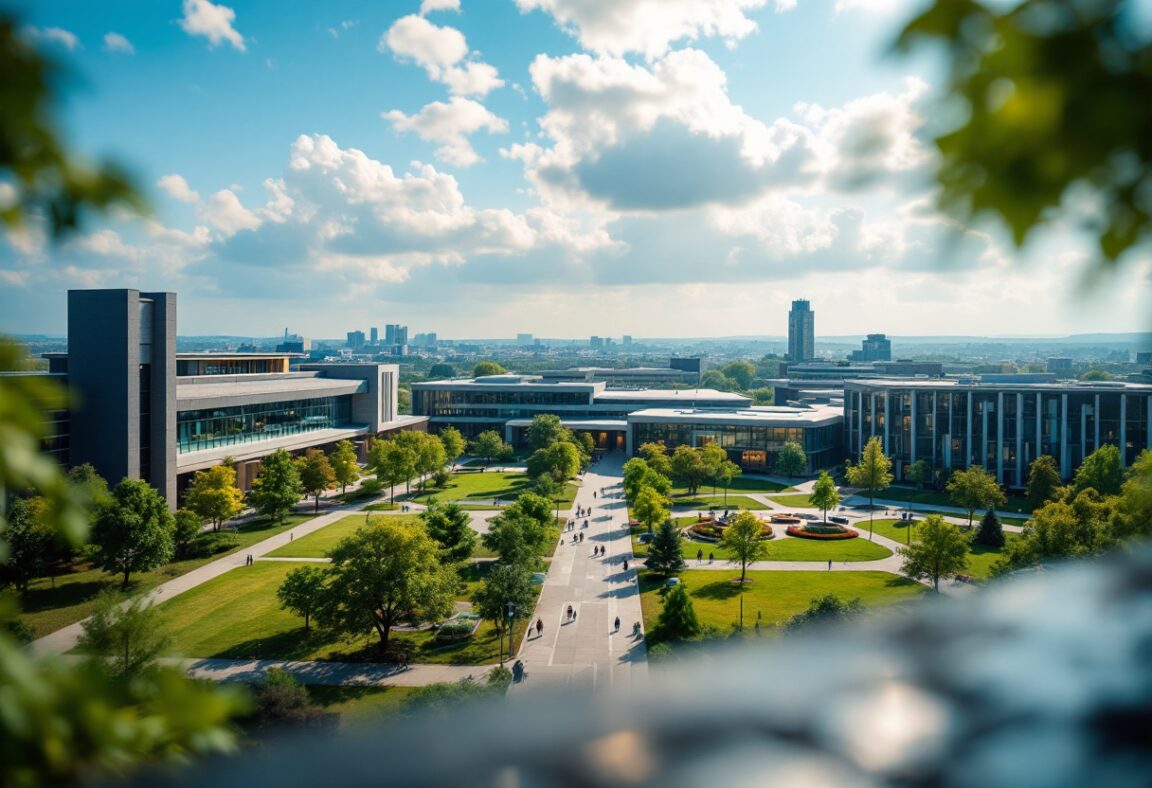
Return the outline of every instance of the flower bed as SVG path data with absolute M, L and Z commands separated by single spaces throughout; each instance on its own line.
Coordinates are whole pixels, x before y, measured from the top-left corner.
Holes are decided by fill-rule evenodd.
M 790 526 L 785 530 L 788 535 L 799 538 L 822 540 L 838 540 L 855 538 L 860 535 L 857 531 L 845 528 L 826 526 L 814 526 L 810 524 L 806 526 Z
M 725 527 L 717 524 L 710 520 L 702 520 L 685 528 L 684 532 L 691 540 L 714 543 L 720 541 Z M 774 531 L 770 525 L 762 523 L 760 534 L 761 540 L 768 540 L 774 538 Z
M 774 514 L 770 516 L 771 522 L 775 524 L 788 525 L 800 525 L 802 521 L 798 517 L 788 514 Z

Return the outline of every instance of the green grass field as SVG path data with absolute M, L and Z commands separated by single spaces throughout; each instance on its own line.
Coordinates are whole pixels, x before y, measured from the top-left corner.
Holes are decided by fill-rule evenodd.
M 340 715 L 340 728 L 349 728 L 373 724 L 394 715 L 417 688 L 385 685 L 381 686 L 341 686 L 307 685 L 306 688 L 312 701 L 326 711 Z
M 119 589 L 120 578 L 81 564 L 74 572 L 58 576 L 55 580 L 55 588 L 50 578 L 41 578 L 32 582 L 27 593 L 21 597 L 21 619 L 29 624 L 40 637 L 81 620 L 91 614 L 95 599 L 104 589 Z M 209 557 L 174 562 L 152 571 L 132 574 L 129 594 L 144 593 L 165 582 L 227 555 L 242 551 L 254 544 L 312 519 L 312 514 L 294 514 L 285 518 L 283 525 L 261 520 L 242 526 L 234 532 L 240 542 L 235 549 Z
M 342 539 L 353 534 L 357 529 L 365 525 L 366 517 L 359 515 L 349 515 L 308 535 L 292 541 L 286 545 L 267 554 L 274 557 L 311 558 L 325 557 L 336 545 Z M 366 518 L 376 522 L 388 520 L 418 521 L 418 515 L 382 515 Z
M 769 508 L 767 505 L 747 496 L 731 494 L 727 496 L 727 502 L 723 495 L 711 496 L 703 489 L 695 496 L 690 496 L 686 493 L 672 496 L 671 501 L 672 507 L 689 507 L 701 510 L 708 510 L 714 508 L 719 510 L 728 509 L 764 510 Z
M 423 502 L 433 497 L 442 502 L 458 502 L 466 500 L 486 501 L 500 499 L 500 506 L 510 503 L 522 492 L 531 488 L 532 481 L 525 473 L 513 472 L 455 473 L 447 487 L 440 489 L 429 489 L 422 493 L 413 493 L 408 500 Z M 570 507 L 574 499 L 578 485 L 574 482 L 568 482 L 560 499 L 560 508 Z M 477 507 L 481 509 L 493 507 L 485 505 Z M 465 503 L 470 509 L 474 506 Z
M 783 506 L 799 508 L 813 508 L 813 504 L 810 501 L 810 495 L 805 493 L 794 493 L 785 495 L 776 495 L 772 496 L 772 500 Z
M 914 488 L 897 486 L 893 486 L 875 495 L 878 500 L 902 501 L 914 504 L 922 504 L 942 506 L 956 506 L 946 492 L 926 491 L 917 492 Z M 1002 511 L 1030 515 L 1032 511 L 1032 506 L 1029 500 L 1023 496 L 1009 495 L 1005 503 L 1001 506 L 997 507 L 997 511 Z M 862 492 L 860 497 L 867 498 L 867 492 Z M 978 518 L 982 513 L 977 513 Z
M 970 549 L 968 574 L 975 579 L 987 579 L 990 575 L 992 564 L 1002 555 L 1002 549 L 973 544 Z M 874 533 L 897 541 L 902 545 L 907 543 L 909 536 L 907 523 L 899 520 L 885 519 L 876 519 L 874 523 Z M 1005 532 L 1006 540 L 1010 542 L 1020 538 L 1019 533 Z M 853 527 L 867 535 L 867 520 Z M 911 538 L 915 539 L 917 535 L 917 527 L 913 525 Z
M 826 594 L 834 594 L 843 599 L 859 598 L 869 608 L 914 602 L 929 590 L 913 581 L 882 572 L 772 572 L 750 572 L 751 581 L 744 588 L 744 609 L 745 631 L 750 634 L 759 614 L 762 627 L 775 625 L 806 609 L 812 600 Z M 725 632 L 738 619 L 740 588 L 731 581 L 739 576 L 738 568 L 724 571 L 706 570 L 688 570 L 680 576 L 693 601 L 696 614 L 702 624 L 714 626 Z M 646 630 L 653 633 L 661 608 L 660 583 L 644 575 L 641 582 L 641 599 Z
M 877 560 L 889 557 L 892 553 L 887 548 L 863 538 L 824 541 L 778 536 L 766 543 L 768 554 L 765 560 L 778 561 L 852 562 Z M 682 555 L 689 560 L 689 565 L 696 567 L 697 551 L 702 551 L 705 563 L 711 553 L 717 562 L 727 562 L 731 557 L 729 551 L 715 543 L 706 543 L 682 539 L 681 546 Z M 647 556 L 648 545 L 638 543 L 636 537 L 647 530 L 641 527 L 633 527 L 633 553 L 639 557 Z M 677 526 L 683 527 L 695 521 L 694 516 L 675 519 Z M 776 526 L 778 535 L 783 533 L 782 526 Z
M 238 568 L 163 603 L 160 608 L 174 639 L 173 654 L 178 656 L 244 659 L 342 660 L 359 661 L 368 657 L 379 640 L 370 633 L 348 640 L 332 639 L 314 630 L 305 634 L 302 618 L 281 609 L 274 593 L 290 570 L 301 565 L 288 562 L 257 562 L 254 566 Z M 485 621 L 471 639 L 457 644 L 437 645 L 430 631 L 392 633 L 391 639 L 410 642 L 414 647 L 413 662 L 444 664 L 487 664 L 498 660 L 496 630 Z M 525 623 L 521 622 L 514 637 L 514 643 L 522 636 Z M 478 575 L 470 580 L 474 589 Z
M 763 477 L 749 476 L 742 476 L 734 478 L 728 488 L 729 495 L 738 492 L 776 493 L 789 491 L 795 489 L 787 485 L 775 482 Z M 687 493 L 687 487 L 680 485 L 674 485 L 672 491 L 674 495 Z M 702 485 L 698 492 L 706 492 L 711 493 L 711 485 Z M 723 489 L 718 487 L 718 494 L 722 497 Z

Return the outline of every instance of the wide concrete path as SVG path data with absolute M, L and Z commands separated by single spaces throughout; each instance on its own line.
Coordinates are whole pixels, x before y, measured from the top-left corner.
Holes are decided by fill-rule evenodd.
M 413 687 L 442 682 L 453 682 L 469 679 L 483 681 L 494 665 L 455 665 L 413 664 L 405 668 L 397 665 L 377 663 L 353 663 L 305 661 L 201 659 L 168 659 L 163 662 L 182 666 L 190 676 L 216 681 L 260 682 L 270 669 L 279 668 L 291 673 L 303 684 L 324 685 L 388 685 Z
M 557 548 L 518 658 L 524 661 L 529 678 L 512 689 L 513 696 L 542 689 L 572 686 L 625 689 L 642 684 L 647 678 L 647 654 L 644 639 L 632 637 L 632 623 L 643 621 L 622 485 L 623 452 L 611 452 L 589 469 L 577 494 L 570 517 L 575 517 L 576 507 L 592 508 L 587 529 L 579 528 L 585 518 L 580 516 L 576 530 L 562 533 L 563 542 Z M 592 557 L 594 547 L 605 546 L 605 557 Z M 535 621 L 543 621 L 543 634 L 536 636 Z M 583 533 L 584 542 L 572 544 L 573 536 Z M 573 621 L 566 614 L 570 605 L 576 615 Z M 615 632 L 613 622 L 619 616 L 621 629 Z M 626 572 L 623 565 L 626 560 L 630 563 Z

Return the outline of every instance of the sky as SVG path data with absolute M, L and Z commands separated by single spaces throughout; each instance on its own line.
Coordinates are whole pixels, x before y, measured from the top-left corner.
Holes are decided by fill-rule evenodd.
M 67 141 L 85 157 L 109 157 L 129 168 L 151 203 L 150 216 L 110 215 L 60 246 L 50 243 L 38 222 L 0 238 L 0 332 L 64 333 L 68 288 L 127 287 L 178 292 L 180 334 L 337 336 L 394 322 L 449 338 L 512 336 L 520 332 L 550 337 L 783 335 L 791 299 L 811 300 L 818 334 L 1031 335 L 1149 329 L 1151 263 L 1147 252 L 1131 254 L 1114 280 L 1090 287 L 1083 276 L 1092 241 L 1059 222 L 1018 251 L 995 223 L 961 228 L 934 209 L 932 137 L 943 79 L 931 52 L 906 58 L 890 54 L 890 43 L 918 6 L 914 0 L 412 0 L 344 1 L 28 0 L 14 3 L 26 36 L 70 70 L 58 119 Z

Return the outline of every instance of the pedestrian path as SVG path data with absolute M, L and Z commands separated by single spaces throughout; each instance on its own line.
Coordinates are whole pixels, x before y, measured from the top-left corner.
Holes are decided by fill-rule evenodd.
M 278 668 L 287 671 L 304 684 L 321 685 L 362 685 L 366 686 L 387 685 L 413 687 L 435 683 L 468 680 L 485 681 L 488 672 L 496 665 L 465 665 L 411 664 L 406 667 L 394 664 L 324 662 L 265 660 L 192 659 L 165 659 L 164 663 L 182 666 L 190 676 L 216 681 L 233 681 L 251 683 L 261 681 L 270 669 Z
M 572 507 L 592 507 L 588 528 L 564 533 L 550 566 L 526 636 L 517 655 L 524 661 L 529 678 L 513 687 L 512 696 L 543 689 L 576 686 L 625 689 L 642 684 L 647 678 L 647 652 L 643 637 L 632 637 L 632 622 L 643 622 L 637 577 L 627 520 L 627 508 L 620 485 L 623 456 L 611 452 L 587 472 Z M 604 546 L 605 557 L 593 557 L 594 547 Z M 572 538 L 582 533 L 585 541 L 574 544 Z M 542 634 L 536 635 L 535 622 L 542 622 Z M 619 632 L 613 627 L 616 617 L 622 622 Z M 567 613 L 570 606 L 576 617 L 570 618 Z

